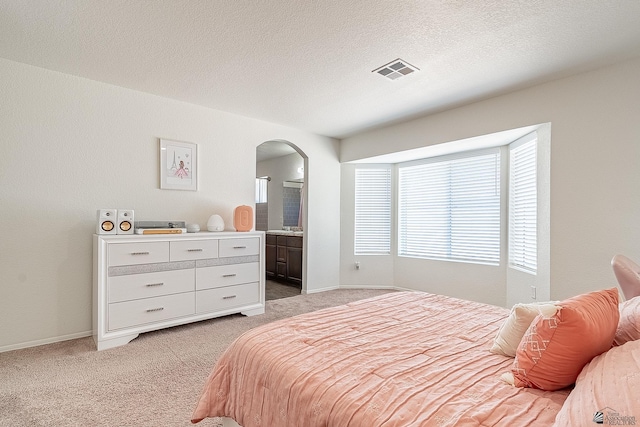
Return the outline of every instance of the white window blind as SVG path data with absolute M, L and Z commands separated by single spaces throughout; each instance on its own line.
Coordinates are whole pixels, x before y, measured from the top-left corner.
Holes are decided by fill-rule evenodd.
M 536 274 L 537 267 L 537 183 L 536 167 L 537 139 L 528 138 L 524 143 L 518 144 L 517 142 L 510 146 L 509 234 L 509 262 L 511 266 Z
M 391 168 L 360 168 L 355 170 L 355 255 L 380 254 L 390 254 L 391 249 Z
M 498 148 L 487 151 L 477 152 L 464 157 L 445 157 L 399 167 L 399 226 L 398 235 L 399 255 L 403 256 L 441 260 L 449 260 L 498 265 L 500 260 L 500 152 Z
M 263 177 L 259 177 L 261 178 L 256 178 L 256 182 L 255 203 L 267 203 L 267 196 L 268 184 L 269 178 Z

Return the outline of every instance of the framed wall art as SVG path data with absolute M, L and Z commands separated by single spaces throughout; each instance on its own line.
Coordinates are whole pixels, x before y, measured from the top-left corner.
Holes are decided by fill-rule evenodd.
M 197 144 L 193 143 L 169 140 L 165 139 L 160 139 L 160 189 L 182 190 L 197 191 Z

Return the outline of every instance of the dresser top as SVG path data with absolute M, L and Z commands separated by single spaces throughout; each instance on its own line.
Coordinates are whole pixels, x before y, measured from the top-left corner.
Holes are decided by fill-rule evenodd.
M 124 235 L 122 234 L 94 234 L 94 238 L 102 239 L 106 241 L 113 242 L 140 241 L 152 241 L 175 240 L 189 240 L 212 239 L 245 238 L 243 237 L 257 237 L 264 236 L 265 232 L 263 231 L 256 231 L 240 232 L 230 231 L 216 232 L 202 231 L 195 233 L 167 234 L 153 234 L 149 235 L 133 234 Z

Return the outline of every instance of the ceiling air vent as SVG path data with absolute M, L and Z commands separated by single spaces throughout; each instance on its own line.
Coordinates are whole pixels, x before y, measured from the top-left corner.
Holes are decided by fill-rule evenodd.
M 419 70 L 417 67 L 414 66 L 399 58 L 374 70 L 371 72 L 375 72 L 391 80 L 395 80 Z

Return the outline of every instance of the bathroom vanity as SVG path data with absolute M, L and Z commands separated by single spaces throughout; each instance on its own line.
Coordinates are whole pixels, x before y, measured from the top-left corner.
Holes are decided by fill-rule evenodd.
M 303 232 L 297 231 L 271 230 L 266 232 L 266 246 L 265 250 L 266 274 L 267 279 L 291 283 L 299 287 L 302 286 L 303 241 Z

